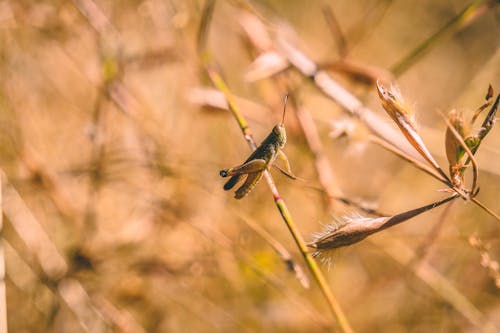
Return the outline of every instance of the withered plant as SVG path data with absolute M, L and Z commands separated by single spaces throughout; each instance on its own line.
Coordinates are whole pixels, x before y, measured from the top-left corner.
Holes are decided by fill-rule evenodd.
M 446 174 L 432 155 L 418 132 L 414 111 L 411 106 L 406 103 L 397 87 L 393 85 L 388 90 L 381 83 L 377 82 L 377 90 L 382 106 L 401 131 L 408 141 L 422 157 L 426 164 L 400 150 L 392 144 L 378 137 L 370 136 L 371 140 L 399 156 L 447 186 L 443 191 L 452 194 L 446 198 L 421 207 L 390 216 L 376 217 L 366 217 L 356 214 L 342 218 L 327 226 L 323 232 L 316 233 L 313 241 L 308 245 L 317 250 L 315 256 L 324 256 L 324 251 L 354 244 L 373 234 L 408 220 L 414 217 L 458 198 L 473 202 L 500 222 L 500 217 L 493 211 L 481 203 L 476 197 L 479 193 L 478 172 L 479 168 L 474 155 L 478 150 L 481 143 L 494 125 L 500 97 L 499 93 L 493 104 L 493 88 L 489 86 L 484 103 L 472 115 L 470 121 L 466 122 L 463 113 L 453 109 L 448 114 L 448 118 L 443 117 L 447 125 L 445 136 L 446 155 L 449 163 L 449 174 Z M 490 107 L 480 127 L 475 132 L 471 129 L 481 112 Z M 472 179 L 470 187 L 467 187 L 465 175 L 467 169 L 471 169 Z

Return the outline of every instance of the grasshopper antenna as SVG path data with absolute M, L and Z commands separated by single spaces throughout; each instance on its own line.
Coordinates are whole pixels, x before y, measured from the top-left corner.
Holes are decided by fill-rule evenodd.
M 288 101 L 289 94 L 287 91 L 284 98 L 284 104 L 283 111 L 282 120 L 280 124 L 283 125 L 284 123 L 285 116 L 287 103 Z

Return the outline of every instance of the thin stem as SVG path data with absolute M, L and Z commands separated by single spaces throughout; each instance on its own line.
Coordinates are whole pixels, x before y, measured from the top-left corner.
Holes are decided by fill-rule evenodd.
M 500 216 L 490 209 L 484 205 L 479 201 L 475 198 L 473 198 L 475 197 L 471 198 L 471 201 L 478 205 L 480 207 L 484 210 L 489 214 L 495 218 L 496 220 L 500 222 Z
M 436 179 L 449 187 L 449 183 L 434 169 L 425 164 L 402 151 L 384 139 L 378 137 L 373 135 L 368 136 L 369 141 L 375 144 L 379 145 L 383 148 L 393 153 L 407 161 Z
M 476 0 L 470 4 L 430 37 L 426 39 L 415 48 L 407 55 L 391 68 L 391 70 L 398 77 L 411 67 L 415 62 L 435 45 L 441 38 L 467 24 L 481 16 L 485 11 L 483 6 L 489 6 L 488 0 Z
M 328 199 L 327 201 L 330 209 L 335 207 L 333 199 L 344 196 L 339 186 L 336 177 L 324 152 L 324 149 L 318 131 L 310 113 L 305 109 L 296 105 L 294 109 L 300 126 L 304 134 L 308 146 L 314 157 L 314 164 L 318 175 L 318 179 Z
M 269 172 L 265 170 L 264 175 L 272 192 L 275 203 L 296 244 L 300 251 L 311 273 L 314 277 L 318 284 L 328 303 L 330 308 L 343 332 L 349 333 L 353 331 L 343 311 L 326 281 L 319 267 L 309 251 L 306 244 L 299 231 L 286 205 L 285 201 L 281 198 L 272 178 Z M 256 150 L 256 144 L 251 134 L 247 124 L 234 101 L 228 88 L 221 76 L 214 70 L 213 66 L 207 65 L 206 70 L 213 84 L 224 93 L 228 103 L 229 109 L 234 116 L 249 146 L 252 150 Z
M 0 333 L 7 333 L 7 306 L 6 297 L 5 274 L 5 256 L 3 248 L 2 239 L 3 224 L 2 199 L 2 176 L 0 173 Z

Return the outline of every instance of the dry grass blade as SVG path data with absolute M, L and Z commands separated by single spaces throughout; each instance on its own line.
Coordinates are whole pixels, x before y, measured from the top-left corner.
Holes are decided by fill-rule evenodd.
M 38 157 L 31 147 L 24 146 L 21 155 L 21 160 L 29 173 L 32 179 L 36 180 L 46 192 L 56 208 L 63 217 L 73 223 L 75 223 L 76 217 L 79 214 L 69 198 L 68 194 L 64 191 L 64 187 L 55 174 L 40 162 Z
M 198 30 L 197 43 L 197 50 L 200 55 L 204 51 L 207 40 L 209 26 L 211 21 L 215 6 L 216 0 L 208 0 L 204 2 L 204 9 L 203 7 L 200 23 Z
M 348 53 L 347 42 L 344 35 L 342 31 L 339 23 L 331 7 L 325 4 L 322 9 L 323 14 L 326 22 L 337 47 L 340 58 L 344 58 Z
M 440 29 L 421 43 L 396 64 L 392 66 L 391 71 L 397 76 L 399 76 L 405 72 L 427 52 L 438 43 L 441 39 L 477 19 L 488 10 L 487 9 L 494 6 L 494 1 L 488 0 L 476 0 L 467 6 Z
M 113 324 L 117 331 L 125 333 L 146 333 L 147 331 L 142 327 L 139 324 L 132 316 L 130 313 L 125 310 L 118 309 L 116 306 L 102 296 L 97 297 L 93 297 L 93 302 L 98 309 L 101 314 L 106 318 Z
M 489 82 L 497 84 L 500 54 L 495 36 L 497 0 L 485 0 L 468 18 L 477 17 L 470 26 L 442 39 L 404 75 L 405 86 L 419 96 L 423 123 L 415 128 L 429 150 L 451 180 L 468 197 L 473 167 L 461 145 L 452 134 L 456 178 L 450 176 L 443 143 L 446 126 L 433 112 L 433 105 L 448 111 L 451 104 L 464 111 L 464 135 L 456 128 L 476 159 L 479 169 L 479 194 L 467 203 L 458 198 L 331 255 L 332 268 L 305 252 L 295 234 L 309 242 L 319 222 L 354 211 L 368 218 L 388 217 L 454 195 L 443 177 L 415 150 L 380 106 L 374 82 L 396 82 L 377 65 L 392 65 L 475 0 L 418 2 L 385 0 L 370 2 L 363 0 L 335 2 L 139 0 L 0 1 L 0 128 L 0 164 L 7 177 L 3 185 L 3 230 L 0 237 L 0 326 L 11 332 L 141 333 L 148 332 L 341 332 L 334 295 L 355 331 L 425 330 L 431 332 L 488 331 L 488 321 L 500 327 L 495 316 L 500 303 L 494 283 L 498 272 L 497 221 L 478 206 L 498 215 L 495 190 L 500 180 L 498 132 L 490 126 L 500 114 L 491 110 L 498 92 L 486 89 Z M 266 166 L 270 173 L 242 201 L 233 200 L 233 193 L 225 192 L 218 171 L 233 165 L 232 172 L 263 170 L 262 164 L 234 165 L 253 154 L 247 146 L 260 139 L 283 118 L 282 97 L 287 90 L 299 105 L 285 112 L 289 163 L 274 153 Z M 487 253 L 464 243 L 462 232 L 473 229 L 492 246 Z M 222 78 L 217 89 L 208 76 L 205 65 Z M 371 135 L 387 146 L 382 150 L 367 139 Z M 479 149 L 475 152 L 479 138 L 490 129 Z M 321 11 L 327 6 L 332 10 L 326 20 Z M 439 217 L 448 208 L 451 215 L 444 221 Z M 254 224 L 247 226 L 239 214 Z M 241 116 L 237 125 L 233 111 Z M 286 179 L 276 169 L 297 181 Z M 241 178 L 234 190 L 246 181 Z
M 61 297 L 78 319 L 80 324 L 85 331 L 92 332 L 105 332 L 107 324 L 93 306 L 88 294 L 80 282 L 75 279 L 66 277 L 68 269 L 67 263 L 50 239 L 18 193 L 13 187 L 4 185 L 3 191 L 7 199 L 4 204 L 5 213 L 14 229 L 27 246 L 37 261 L 43 271 L 37 273 L 38 278 L 51 290 Z
M 6 290 L 5 279 L 6 275 L 5 264 L 5 254 L 3 246 L 3 200 L 2 202 L 3 182 L 2 176 L 0 173 L 0 333 L 7 333 L 7 309 Z
M 67 305 L 75 314 L 79 320 L 80 324 L 85 331 L 90 332 L 107 332 L 107 323 L 101 319 L 101 315 L 97 311 L 92 305 L 89 295 L 80 283 L 76 280 L 72 278 L 65 278 L 57 284 L 56 291 Z
M 286 69 L 290 64 L 281 56 L 277 53 L 271 51 L 263 53 L 256 58 L 250 65 L 245 75 L 245 80 L 250 82 L 255 81 L 269 77 L 274 75 Z
M 106 16 L 93 0 L 71 0 L 77 9 L 87 18 L 93 28 L 100 34 L 106 34 L 110 32 L 117 35 L 117 32 L 111 24 L 109 20 Z
M 40 265 L 44 273 L 50 278 L 56 280 L 65 275 L 68 269 L 67 265 L 64 259 L 59 253 L 55 245 L 51 240 L 19 194 L 11 185 L 3 184 L 3 205 L 4 213 L 12 226 L 18 234 L 37 258 Z

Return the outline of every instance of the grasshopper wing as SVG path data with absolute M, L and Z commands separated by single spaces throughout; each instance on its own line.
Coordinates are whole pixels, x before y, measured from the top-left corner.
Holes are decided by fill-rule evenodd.
M 237 189 L 235 193 L 235 197 L 236 199 L 240 199 L 244 197 L 246 195 L 252 190 L 262 177 L 263 173 L 263 171 L 259 171 L 261 172 L 249 173 L 247 177 L 247 178 L 241 187 Z

